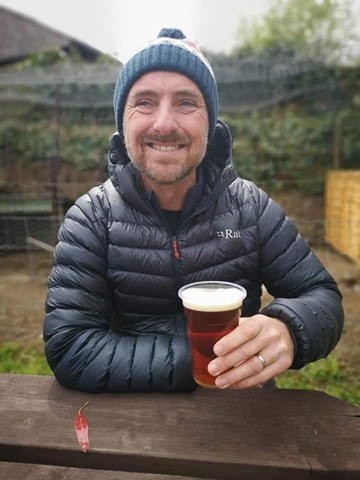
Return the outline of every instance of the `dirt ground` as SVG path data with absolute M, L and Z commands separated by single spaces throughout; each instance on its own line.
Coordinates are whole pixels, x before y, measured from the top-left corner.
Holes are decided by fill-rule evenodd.
M 51 254 L 44 252 L 31 252 L 25 253 L 10 254 L 0 258 L 0 343 L 14 340 L 26 343 L 37 343 L 41 338 L 42 325 L 44 314 L 44 304 L 47 288 L 47 277 L 51 264 Z M 344 297 L 344 306 L 346 314 L 345 330 L 341 340 L 336 349 L 339 356 L 355 367 L 358 362 L 358 358 L 360 331 L 360 315 L 359 310 L 360 288 L 360 267 L 350 260 L 334 251 L 329 246 L 313 247 L 321 260 L 336 279 Z
M 44 316 L 44 302 L 47 290 L 47 276 L 51 267 L 51 254 L 40 252 L 31 252 L 27 253 L 22 253 L 10 254 L 0 258 L 0 343 L 11 341 L 16 341 L 30 343 L 38 340 L 41 336 L 42 324 Z

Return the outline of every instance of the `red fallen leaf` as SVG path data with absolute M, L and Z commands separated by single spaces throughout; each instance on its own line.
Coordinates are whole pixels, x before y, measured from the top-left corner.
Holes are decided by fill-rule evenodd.
M 78 411 L 75 417 L 74 425 L 77 438 L 83 452 L 88 452 L 89 448 L 88 424 L 86 417 L 82 414 L 82 410 L 91 402 L 87 401 Z

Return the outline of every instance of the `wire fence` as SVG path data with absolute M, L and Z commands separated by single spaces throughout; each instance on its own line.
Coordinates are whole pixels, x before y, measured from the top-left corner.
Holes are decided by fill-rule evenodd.
M 105 180 L 106 175 L 95 170 L 85 182 L 57 182 L 56 184 L 31 181 L 27 185 L 28 192 L 16 195 L 0 195 L 0 257 L 12 253 L 39 249 L 46 250 L 46 245 L 53 250 L 57 240 L 57 233 L 66 212 L 77 198 L 88 191 L 91 187 L 101 183 Z M 311 183 L 316 184 L 318 179 L 308 180 L 301 182 L 298 191 L 291 181 L 281 180 L 281 193 L 275 191 L 280 182 L 275 178 L 262 182 L 255 182 L 265 190 L 281 204 L 287 214 L 296 224 L 299 230 L 310 244 L 323 244 L 325 239 L 324 195 L 303 194 L 304 183 L 311 192 Z
M 52 251 L 57 241 L 57 231 L 62 220 L 58 217 L 48 216 L 41 217 L 35 216 L 0 216 L 0 256 L 15 252 L 25 252 L 31 249 L 35 250 L 39 248 L 45 250 Z M 311 245 L 325 244 L 324 234 L 325 224 L 325 220 L 321 218 L 310 220 L 292 218 L 301 233 Z M 39 241 L 36 244 L 35 240 Z M 45 247 L 46 244 L 49 248 Z
M 101 182 L 100 171 L 96 170 L 87 174 L 82 173 L 87 182 L 65 182 L 57 184 L 57 196 L 52 195 L 54 186 L 51 182 L 41 183 L 32 182 L 28 185 L 29 193 L 17 196 L 0 197 L 0 343 L 16 340 L 30 342 L 41 342 L 41 332 L 45 313 L 44 306 L 47 289 L 47 278 L 51 268 L 53 251 L 57 241 L 57 232 L 70 205 L 69 201 L 83 194 L 92 186 Z M 264 182 L 257 183 L 266 190 L 270 183 L 274 188 L 270 195 L 282 205 L 290 219 L 294 221 L 306 241 L 314 248 L 330 248 L 325 239 L 325 196 L 321 194 L 304 194 L 304 183 L 298 191 L 291 182 L 282 181 L 282 189 L 277 191 L 276 186 L 279 182 L 275 177 Z M 319 179 L 306 180 L 307 188 Z M 72 193 L 63 197 L 61 192 Z M 341 224 L 345 230 L 347 225 Z
M 59 218 L 51 216 L 37 217 L 39 216 L 2 216 L 0 219 L 0 252 L 3 254 L 14 252 L 26 251 L 32 246 L 45 249 L 44 245 L 48 245 L 51 247 L 56 243 L 56 234 L 59 224 Z M 39 244 L 29 241 L 29 239 L 34 239 L 38 240 Z
M 66 212 L 75 199 L 106 178 L 106 142 L 113 130 L 112 95 L 119 64 L 83 66 L 66 64 L 50 69 L 36 69 L 20 72 L 4 72 L 0 74 L 0 118 L 3 122 L 2 135 L 0 139 L 0 341 L 26 335 L 29 330 L 36 336 L 40 335 L 44 312 L 44 303 L 52 255 L 57 239 L 57 233 Z M 271 154 L 277 161 L 277 168 L 268 170 L 284 175 L 281 169 L 283 158 L 278 158 L 279 148 L 275 138 L 269 141 L 267 124 L 259 122 L 255 125 L 256 115 L 270 108 L 289 104 L 290 113 L 300 104 L 306 104 L 310 117 L 315 111 L 333 119 L 337 119 L 340 98 L 349 99 L 357 92 L 357 82 L 348 80 L 348 71 L 331 72 L 310 62 L 300 64 L 285 58 L 272 60 L 241 59 L 236 63 L 229 59 L 220 61 L 215 67 L 222 113 L 249 113 L 247 122 L 239 127 L 239 140 L 251 135 L 252 144 L 239 146 L 243 162 L 244 148 L 248 149 L 248 166 L 269 167 L 263 160 Z M 318 129 L 321 143 L 314 157 L 314 164 L 319 163 L 319 175 L 304 179 L 299 173 L 296 182 L 264 172 L 261 181 L 249 177 L 270 193 L 283 207 L 310 245 L 326 246 L 325 233 L 324 194 L 305 193 L 317 190 L 317 185 L 324 181 L 320 155 L 330 159 L 332 143 L 340 152 L 341 128 L 337 129 L 336 141 L 331 136 L 331 129 Z M 298 140 L 301 152 L 288 170 L 292 173 L 303 162 L 312 162 L 302 152 L 302 141 Z M 291 136 L 298 126 L 295 122 L 279 146 L 284 148 L 294 140 Z M 310 125 L 306 136 L 311 144 L 316 125 Z M 288 121 L 283 114 L 279 113 L 281 129 Z M 347 148 L 358 134 L 343 141 Z M 264 143 L 258 144 L 259 130 Z M 357 123 L 350 120 L 346 123 L 353 127 Z
M 51 196 L 33 196 L 18 197 L 17 201 L 4 198 L 2 203 L 0 199 L 0 343 L 16 341 L 36 342 L 41 341 L 42 326 L 45 313 L 44 306 L 47 289 L 47 278 L 51 268 L 53 251 L 57 241 L 57 233 L 69 205 L 65 205 L 60 201 L 57 209 L 60 213 L 55 216 L 52 212 L 52 202 Z M 283 206 L 289 210 L 289 217 L 293 219 L 306 240 L 314 245 L 326 245 L 324 239 L 324 230 L 323 201 L 321 197 L 301 197 L 299 193 L 295 198 L 293 194 L 288 197 L 283 194 L 278 203 L 288 204 Z M 79 184 L 72 185 L 67 186 L 74 191 L 79 191 Z M 83 185 L 83 194 L 87 186 Z

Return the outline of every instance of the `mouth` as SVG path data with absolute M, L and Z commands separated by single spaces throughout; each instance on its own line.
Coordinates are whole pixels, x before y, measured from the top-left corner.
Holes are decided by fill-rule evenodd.
M 179 150 L 185 147 L 185 144 L 167 145 L 155 143 L 147 143 L 148 146 L 153 149 L 162 152 L 170 152 Z

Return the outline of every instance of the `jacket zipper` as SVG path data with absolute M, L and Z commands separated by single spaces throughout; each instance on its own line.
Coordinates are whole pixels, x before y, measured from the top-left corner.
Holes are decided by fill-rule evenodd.
M 172 243 L 173 251 L 175 258 L 178 262 L 180 259 L 180 255 L 178 249 L 177 241 L 175 237 L 173 237 Z
M 172 253 L 173 263 L 175 275 L 175 280 L 178 287 L 179 288 L 182 286 L 183 282 L 182 283 L 181 265 L 180 258 L 181 258 L 176 237 L 174 235 L 172 238 Z

